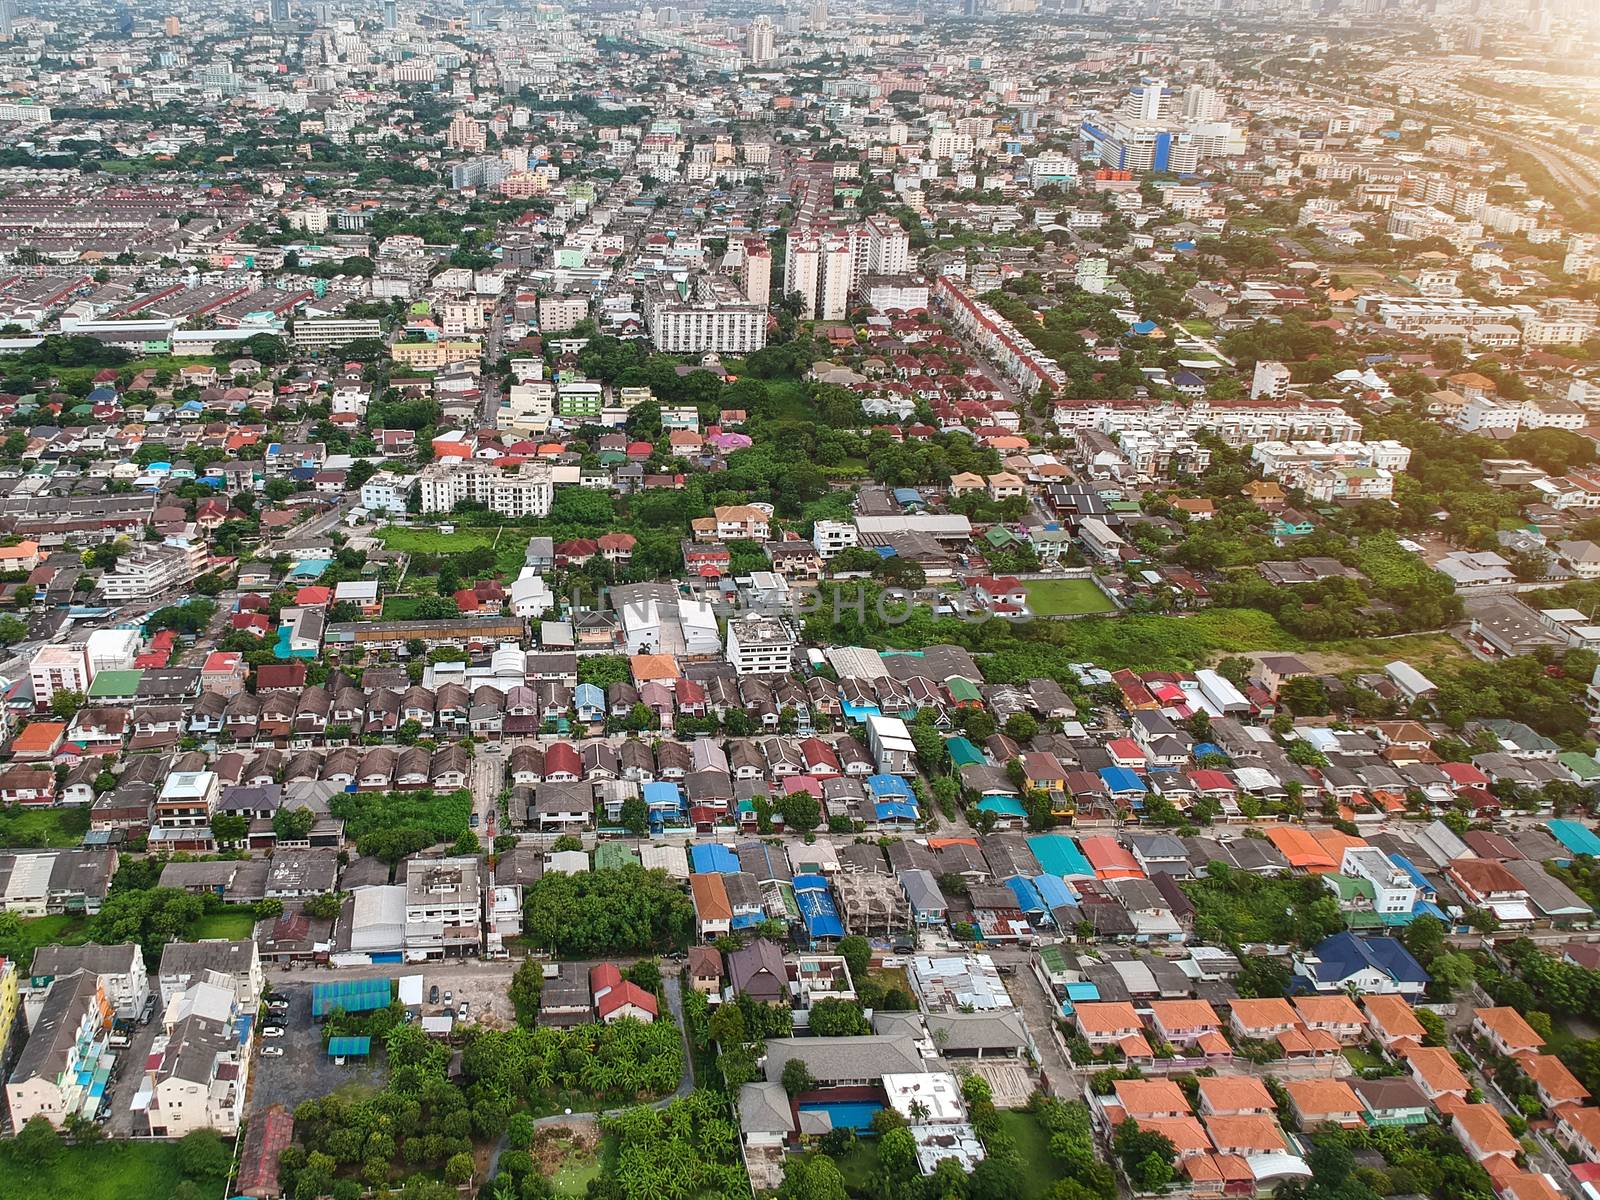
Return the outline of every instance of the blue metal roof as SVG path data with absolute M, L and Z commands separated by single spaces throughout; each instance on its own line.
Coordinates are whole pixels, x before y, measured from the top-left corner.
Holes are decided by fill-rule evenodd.
M 1587 855 L 1600 857 L 1600 836 L 1596 836 L 1594 831 L 1574 820 L 1556 819 L 1548 823 L 1549 832 L 1567 849 L 1576 855 Z
M 1004 881 L 1006 885 L 1016 897 L 1019 909 L 1029 916 L 1045 913 L 1048 907 L 1038 889 L 1027 876 L 1014 876 Z
M 728 847 L 720 844 L 698 844 L 691 847 L 691 865 L 693 874 L 707 874 L 712 873 L 731 874 L 738 873 L 740 869 L 737 857 Z
M 1147 786 L 1142 778 L 1129 768 L 1113 766 L 1100 769 L 1099 776 L 1111 793 L 1134 792 L 1143 793 L 1147 791 Z
M 909 783 L 902 777 L 891 774 L 874 774 L 865 779 L 866 787 L 878 798 L 910 798 L 914 793 Z

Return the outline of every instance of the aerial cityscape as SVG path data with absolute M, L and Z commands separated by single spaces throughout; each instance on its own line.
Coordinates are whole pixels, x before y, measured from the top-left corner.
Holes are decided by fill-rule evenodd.
M 0 1 L 0 1200 L 1600 1200 L 1600 0 L 572 0 Z

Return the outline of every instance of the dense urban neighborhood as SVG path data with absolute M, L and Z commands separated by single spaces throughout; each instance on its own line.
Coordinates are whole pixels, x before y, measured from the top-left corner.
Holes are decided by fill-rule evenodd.
M 259 4 L 0 1 L 0 1195 L 5 1200 L 740 1200 L 1414 1200 L 1600 1200 L 1600 10 L 1585 0 L 812 0 L 782 5 L 264 0 Z

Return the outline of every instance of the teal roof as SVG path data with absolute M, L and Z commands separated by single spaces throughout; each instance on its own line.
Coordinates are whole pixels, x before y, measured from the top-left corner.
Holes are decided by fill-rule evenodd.
M 958 736 L 947 739 L 947 747 L 953 763 L 957 768 L 984 764 L 986 760 L 982 752 L 967 738 Z

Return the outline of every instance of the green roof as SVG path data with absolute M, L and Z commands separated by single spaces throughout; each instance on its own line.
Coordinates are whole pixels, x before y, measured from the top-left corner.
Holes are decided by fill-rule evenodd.
M 637 850 L 633 847 L 620 842 L 602 841 L 595 846 L 594 866 L 596 870 L 619 869 L 628 864 L 639 865 L 641 860 Z
M 946 681 L 947 690 L 955 702 L 982 702 L 982 695 L 977 686 L 970 680 L 958 676 Z
M 988 530 L 983 536 L 984 540 L 993 546 L 1002 546 L 1012 543 L 1017 540 L 1009 530 L 997 525 Z
M 986 762 L 984 755 L 970 740 L 964 737 L 954 737 L 947 740 L 947 748 L 953 763 L 957 768 L 974 765 L 980 765 Z
M 1370 901 L 1375 899 L 1374 885 L 1364 878 L 1349 876 L 1337 873 L 1328 873 L 1322 877 L 1328 885 L 1334 888 L 1342 902 L 1350 902 L 1363 897 Z
M 144 671 L 136 669 L 127 670 L 108 670 L 99 672 L 93 679 L 87 694 L 89 698 L 106 698 L 136 695 Z
M 1557 761 L 1583 783 L 1600 777 L 1600 766 L 1593 757 L 1578 752 L 1565 752 L 1557 755 Z
M 370 1036 L 333 1036 L 328 1041 L 328 1054 L 332 1057 L 366 1056 L 370 1054 Z

